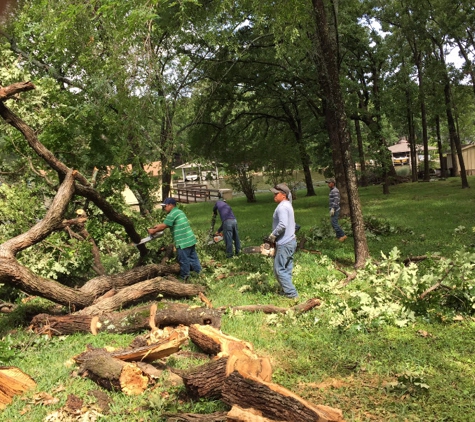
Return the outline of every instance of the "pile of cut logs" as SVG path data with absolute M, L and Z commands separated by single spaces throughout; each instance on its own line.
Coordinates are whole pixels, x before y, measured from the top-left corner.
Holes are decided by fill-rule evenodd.
M 285 388 L 272 382 L 272 368 L 268 358 L 258 356 L 253 349 L 252 344 L 224 334 L 210 325 L 193 324 L 189 327 L 183 326 L 161 330 L 154 327 L 148 338 L 140 337 L 134 340 L 134 344 L 125 350 L 113 351 L 109 352 L 104 349 L 91 349 L 73 358 L 80 365 L 79 374 L 92 380 L 104 388 L 121 392 L 131 395 L 140 394 L 156 382 L 158 378 L 163 379 L 165 370 L 167 375 L 167 382 L 172 384 L 183 383 L 189 395 L 194 398 L 220 399 L 231 408 L 229 412 L 221 412 L 205 415 L 189 414 L 169 415 L 169 421 L 252 421 L 256 422 L 279 421 L 305 422 L 314 421 L 342 422 L 343 418 L 341 410 L 321 405 L 314 405 Z M 177 352 L 189 339 L 211 358 L 205 364 L 186 370 L 178 370 L 154 362 Z

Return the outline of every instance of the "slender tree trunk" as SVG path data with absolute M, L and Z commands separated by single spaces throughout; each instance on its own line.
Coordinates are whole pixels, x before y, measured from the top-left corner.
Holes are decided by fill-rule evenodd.
M 362 267 L 369 256 L 369 251 L 365 234 L 363 217 L 359 198 L 355 171 L 350 151 L 350 146 L 346 112 L 339 80 L 339 71 L 337 61 L 338 48 L 335 40 L 330 35 L 326 12 L 323 0 L 312 0 L 315 22 L 315 43 L 316 63 L 318 68 L 320 88 L 328 102 L 325 108 L 325 117 L 332 148 L 339 152 L 335 156 L 342 159 L 342 163 L 335 163 L 335 169 L 343 164 L 344 176 L 350 209 L 355 248 L 355 267 Z
M 436 129 L 436 133 L 438 149 L 439 158 L 441 171 L 441 177 L 446 178 L 447 176 L 447 161 L 444 155 L 440 129 L 440 119 L 439 115 L 436 115 L 435 118 Z
M 357 118 L 355 121 L 355 129 L 357 141 L 358 151 L 360 166 L 361 175 L 360 180 L 360 186 L 364 187 L 368 185 L 366 170 L 365 156 L 363 144 L 363 140 L 361 130 L 360 122 Z
M 420 106 L 421 112 L 422 135 L 423 141 L 424 167 L 424 174 L 423 181 L 430 181 L 429 164 L 428 143 L 427 114 L 425 100 L 425 87 L 422 69 L 421 54 L 416 52 L 414 55 L 417 70 L 417 74 L 419 85 Z
M 303 138 L 303 134 L 301 120 L 298 112 L 298 108 L 294 105 L 294 113 L 291 113 L 287 107 L 284 107 L 284 111 L 288 117 L 289 124 L 294 134 L 295 139 L 299 152 L 300 159 L 302 167 L 304 174 L 307 192 L 307 197 L 316 195 L 314 188 L 311 174 L 310 163 L 310 158 L 307 152 Z
M 412 98 L 410 89 L 409 80 L 408 80 L 405 88 L 406 106 L 406 115 L 408 130 L 408 141 L 410 149 L 410 158 L 411 170 L 412 182 L 418 182 L 418 159 L 416 147 L 415 136 L 414 121 L 412 107 Z M 405 61 L 402 65 L 405 66 Z
M 452 110 L 451 91 L 449 76 L 448 76 L 444 58 L 443 46 L 441 45 L 439 46 L 441 57 L 440 55 L 441 62 L 444 67 L 444 94 L 448 127 L 449 131 L 449 136 L 456 149 L 462 184 L 462 189 L 469 188 L 465 166 L 462 151 L 460 140 L 456 128 Z M 454 163 L 455 157 L 453 154 L 452 159 Z

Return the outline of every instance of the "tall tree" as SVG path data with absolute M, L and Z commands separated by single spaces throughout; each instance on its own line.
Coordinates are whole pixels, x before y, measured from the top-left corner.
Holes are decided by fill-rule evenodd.
M 334 155 L 335 167 L 343 167 L 350 206 L 352 225 L 355 242 L 355 266 L 360 267 L 364 265 L 369 254 L 364 228 L 364 224 L 358 192 L 355 172 L 349 146 L 350 142 L 344 101 L 340 84 L 340 77 L 338 63 L 338 46 L 336 42 L 337 38 L 335 33 L 331 34 L 325 2 L 321 0 L 312 0 L 315 22 L 315 56 L 320 82 L 320 87 L 326 100 L 325 117 L 331 144 L 337 153 Z M 337 11 L 333 8 L 330 15 L 333 19 L 337 19 Z M 336 6 L 333 2 L 329 5 Z

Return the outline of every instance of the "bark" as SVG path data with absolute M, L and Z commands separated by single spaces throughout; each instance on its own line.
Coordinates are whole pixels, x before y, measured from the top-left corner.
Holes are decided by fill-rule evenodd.
M 221 398 L 221 392 L 224 381 L 226 377 L 226 369 L 229 357 L 224 357 L 186 371 L 181 371 L 175 370 L 174 372 L 182 378 L 188 394 L 195 399 L 202 398 L 217 399 Z
M 222 400 L 229 405 L 236 405 L 246 408 L 250 407 L 261 412 L 263 416 L 273 420 L 280 420 L 296 422 L 320 421 L 331 422 L 343 422 L 344 420 L 340 410 L 325 406 L 315 405 L 305 400 L 281 386 L 276 384 L 268 383 L 251 376 L 244 376 L 237 371 L 235 371 L 226 378 L 222 391 Z

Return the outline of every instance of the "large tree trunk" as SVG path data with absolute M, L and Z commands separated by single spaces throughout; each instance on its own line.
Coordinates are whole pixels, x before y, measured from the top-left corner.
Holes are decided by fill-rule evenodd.
M 316 60 L 318 68 L 320 88 L 327 100 L 327 104 L 325 108 L 325 117 L 332 148 L 337 151 L 336 158 L 341 157 L 349 203 L 355 246 L 355 267 L 362 267 L 370 256 L 366 238 L 363 217 L 358 192 L 357 182 L 353 162 L 351 156 L 347 119 L 339 78 L 339 71 L 337 61 L 338 47 L 335 40 L 331 38 L 323 0 L 312 0 L 315 18 L 315 38 Z M 340 167 L 335 162 L 335 168 Z

